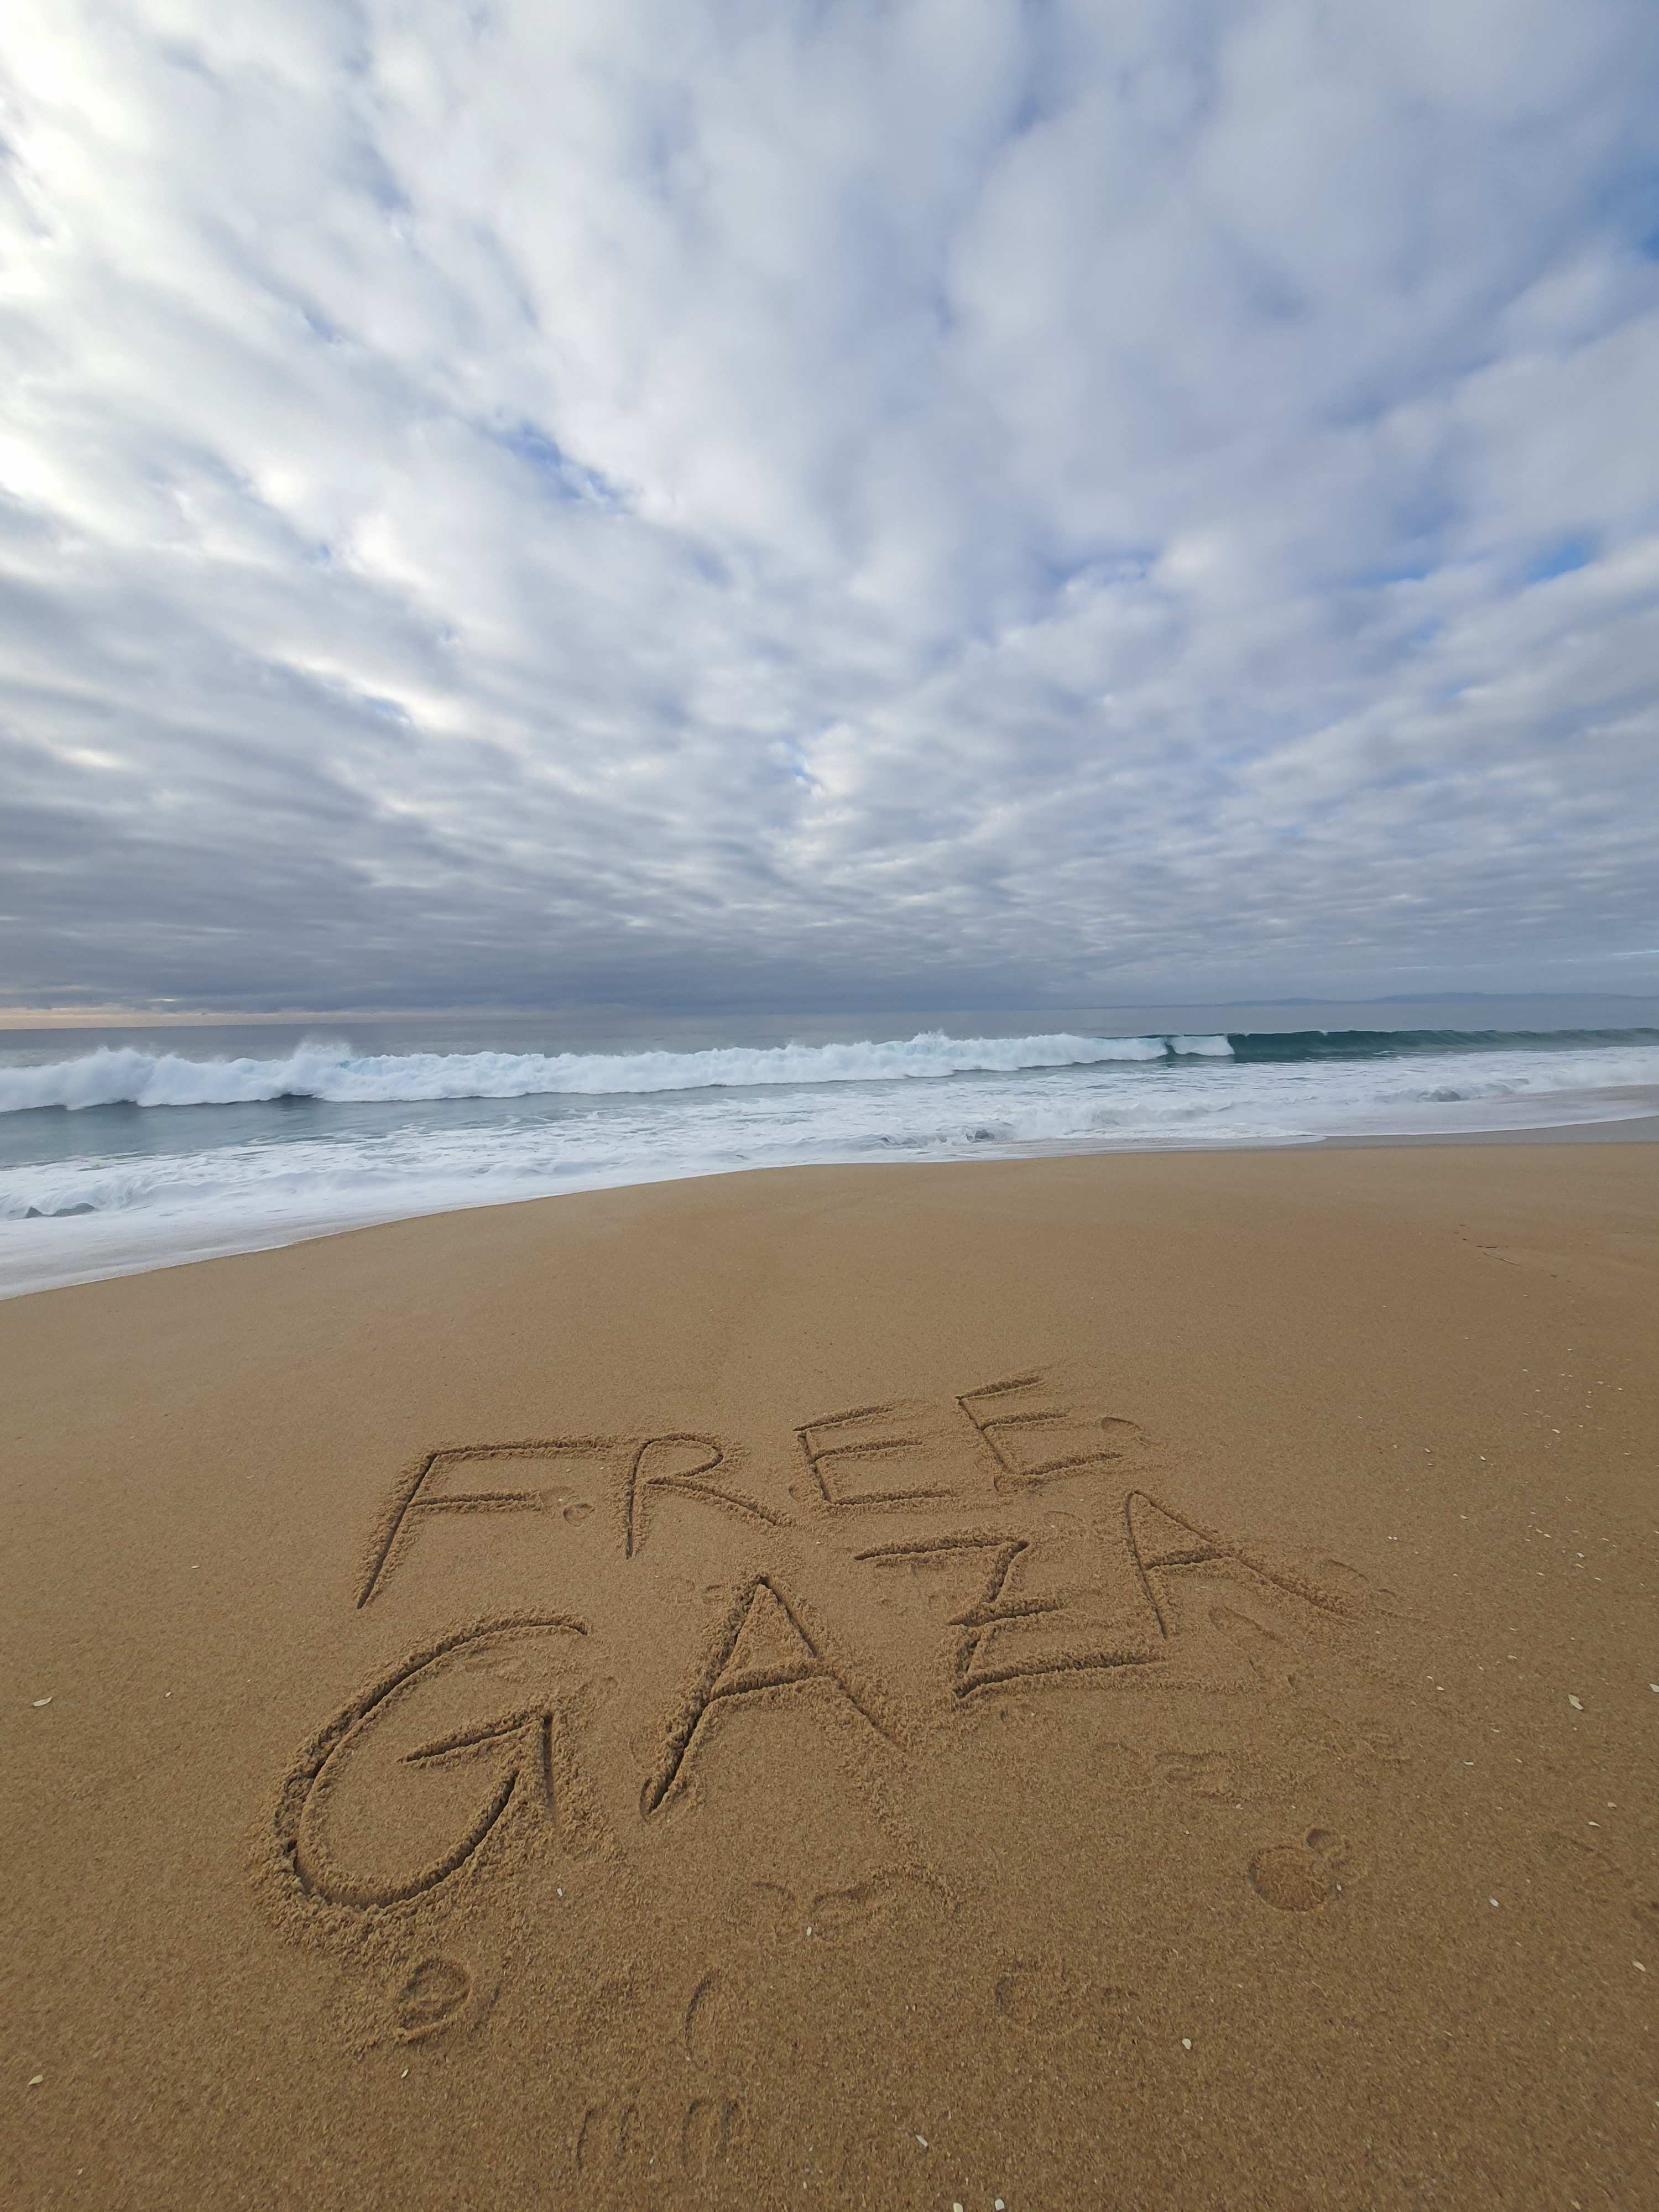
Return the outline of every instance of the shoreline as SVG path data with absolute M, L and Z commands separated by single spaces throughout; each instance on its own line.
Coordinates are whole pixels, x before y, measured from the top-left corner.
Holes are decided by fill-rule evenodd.
M 1358 1134 L 1318 1140 L 1319 1149 L 1336 1151 L 1352 1149 L 1441 1147 L 1447 1146 L 1559 1145 L 1659 1142 L 1659 1112 L 1645 1112 L 1614 1120 L 1545 1125 L 1537 1127 L 1465 1132 L 1433 1135 L 1417 1133 L 1382 1135 Z
M 1464 1146 L 1619 1144 L 1659 1142 L 1659 1091 L 1631 1090 L 1589 1094 L 1619 1109 L 1601 1119 L 1483 1129 L 1364 1133 L 1288 1138 L 1279 1143 L 1196 1143 L 1182 1146 L 1043 1143 L 1019 1151 L 989 1152 L 982 1159 L 810 1164 L 839 1167 L 975 1166 L 1067 1158 L 1183 1158 L 1387 1149 L 1433 1149 Z M 158 1247 L 155 1255 L 104 1267 L 79 1267 L 73 1261 L 52 1273 L 37 1268 L 33 1279 L 11 1283 L 0 1277 L 0 1304 L 99 1281 L 122 1280 L 216 1260 L 276 1250 L 409 1221 L 433 1219 L 592 1194 L 596 1190 L 659 1188 L 679 1182 L 795 1172 L 795 1164 L 773 1167 L 702 1170 L 479 1201 L 476 1199 L 410 1212 L 374 1212 L 352 1219 L 313 1219 L 230 1239 L 205 1231 L 180 1237 L 178 1244 Z M 1638 1097 L 1644 1102 L 1639 1109 L 1627 1103 Z
M 1659 1191 L 1645 1151 L 1561 1143 L 1110 1155 L 740 1174 L 453 1212 L 0 1305 L 9 1437 L 0 1464 L 0 1606 L 13 1632 L 0 1729 L 10 1849 L 4 2049 L 17 2087 L 0 2148 L 0 2193 L 21 2202 L 443 2206 L 517 2200 L 736 2211 L 794 2197 L 895 2206 L 1293 2203 L 1395 2212 L 1441 2197 L 1477 2212 L 1586 2192 L 1639 2203 L 1650 2170 L 1659 1804 L 1650 1669 Z

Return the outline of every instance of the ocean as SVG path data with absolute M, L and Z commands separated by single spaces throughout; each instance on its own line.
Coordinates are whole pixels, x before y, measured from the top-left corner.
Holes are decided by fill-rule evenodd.
M 0 1296 L 272 1245 L 391 1218 L 578 1190 L 786 1164 L 964 1160 L 1063 1151 L 1296 1146 L 1357 1135 L 1443 1135 L 1616 1120 L 1650 1112 L 1659 1079 L 1659 1024 L 1565 1022 L 1556 1002 L 1439 1001 L 1413 1006 L 1001 1010 L 992 1013 L 659 1018 L 625 1013 L 476 1015 L 0 1032 Z M 1659 1011 L 1632 1001 L 1589 1009 L 1604 1016 Z

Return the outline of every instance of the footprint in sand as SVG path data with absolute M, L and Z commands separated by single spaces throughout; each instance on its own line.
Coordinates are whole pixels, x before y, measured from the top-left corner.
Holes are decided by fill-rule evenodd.
M 1349 1855 L 1346 1840 L 1333 1830 L 1310 1827 L 1300 1844 L 1271 1846 L 1257 1853 L 1249 1864 L 1249 1879 L 1258 1897 L 1278 1911 L 1302 1912 L 1316 1911 L 1344 1891 L 1341 1876 L 1348 1869 Z
M 687 2056 L 696 2064 L 716 2067 L 728 2058 L 738 2037 L 737 2030 L 745 1989 L 738 1978 L 717 1968 L 706 1972 L 693 1991 L 682 2016 L 682 2036 Z
M 1154 1754 L 1158 1780 L 1167 1787 L 1188 1791 L 1198 1796 L 1224 1802 L 1237 1802 L 1237 1790 L 1234 1760 L 1225 1753 L 1211 1751 L 1182 1752 L 1172 1751 Z
M 1060 2038 L 1088 2025 L 1108 2029 L 1124 2026 L 1136 1992 L 1122 1986 L 1097 1984 L 1057 1959 L 1012 1960 L 995 1984 L 993 2000 L 997 2014 L 1014 2027 L 1043 2038 Z
M 929 1899 L 950 1911 L 951 1898 L 943 1883 L 920 1869 L 900 1869 L 879 1873 L 848 1887 L 815 1893 L 797 1892 L 776 1882 L 762 1881 L 750 1883 L 741 1915 L 750 1926 L 775 1942 L 805 1936 L 821 1942 L 876 1930 L 895 1910 Z
M 472 1976 L 459 1960 L 441 1956 L 422 1960 L 410 1969 L 395 1989 L 392 1999 L 394 2031 L 398 2040 L 405 2044 L 425 2040 L 449 2027 L 465 2009 L 473 1990 Z

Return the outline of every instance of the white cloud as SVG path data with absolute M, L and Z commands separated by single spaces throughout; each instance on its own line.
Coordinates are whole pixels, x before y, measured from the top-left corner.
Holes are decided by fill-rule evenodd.
M 1638 0 L 1054 6 L 636 4 L 15 0 L 0 94 L 0 744 L 5 748 L 9 994 L 331 1004 L 574 994 L 1115 996 L 1589 981 L 1652 938 L 1659 675 L 1659 17 Z

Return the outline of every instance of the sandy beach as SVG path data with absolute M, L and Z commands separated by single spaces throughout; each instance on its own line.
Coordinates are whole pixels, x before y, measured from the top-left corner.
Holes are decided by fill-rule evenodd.
M 0 2197 L 21 2207 L 871 2206 L 1055 2212 L 1072 2207 L 1642 2207 L 1659 2194 L 1659 1154 L 1650 1143 L 1512 1143 L 782 1171 L 623 1189 L 410 1222 L 2 1304 L 6 1972 Z

